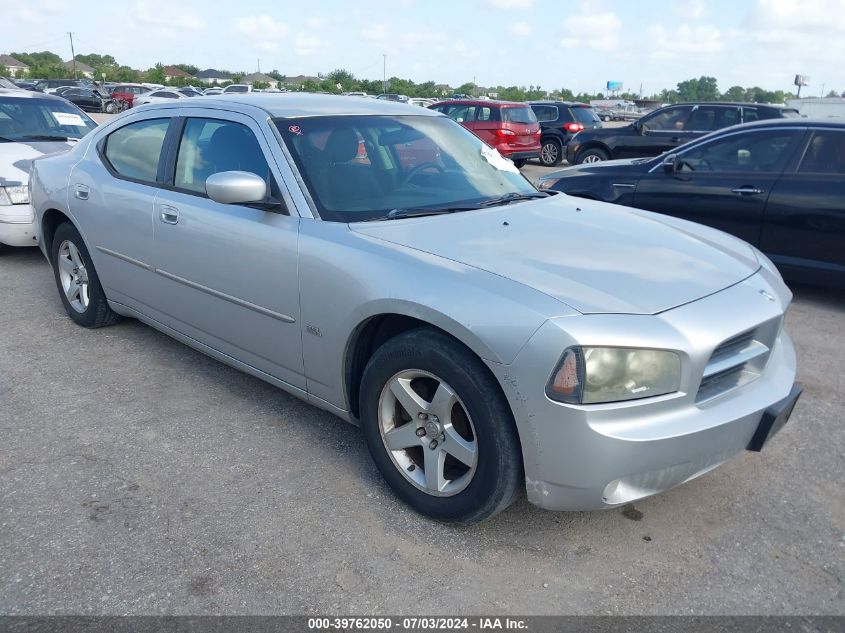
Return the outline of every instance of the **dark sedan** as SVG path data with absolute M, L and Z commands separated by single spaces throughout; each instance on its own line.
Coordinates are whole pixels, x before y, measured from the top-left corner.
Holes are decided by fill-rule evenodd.
M 797 110 L 773 105 L 723 102 L 685 103 L 663 107 L 643 116 L 630 125 L 622 127 L 587 130 L 578 133 L 566 146 L 566 159 L 571 165 L 623 158 L 655 156 L 663 152 L 672 150 L 683 144 L 717 130 L 737 124 L 767 119 L 799 116 Z
M 95 90 L 84 87 L 72 87 L 61 91 L 60 96 L 75 104 L 79 108 L 86 111 L 114 113 L 117 109 L 114 101 L 110 96 L 102 94 Z
M 626 159 L 574 166 L 544 176 L 540 182 L 540 189 L 555 190 L 571 195 L 640 208 L 699 222 L 731 233 L 756 246 L 770 257 L 787 279 L 845 287 L 845 124 L 833 120 L 775 119 L 728 128 L 703 137 L 656 158 Z

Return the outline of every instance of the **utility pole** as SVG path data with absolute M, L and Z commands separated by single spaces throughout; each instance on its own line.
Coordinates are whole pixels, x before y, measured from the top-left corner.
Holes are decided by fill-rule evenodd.
M 257 71 L 260 75 L 261 72 L 260 67 L 260 58 L 258 58 L 257 61 Z
M 387 94 L 386 68 L 386 60 L 387 54 L 383 52 L 383 93 Z
M 824 93 L 826 83 L 822 83 L 820 96 L 822 99 L 825 95 L 825 91 Z
M 74 79 L 77 79 L 77 72 L 73 40 L 72 36 L 73 36 L 72 32 L 68 32 L 72 54 L 72 64 Z

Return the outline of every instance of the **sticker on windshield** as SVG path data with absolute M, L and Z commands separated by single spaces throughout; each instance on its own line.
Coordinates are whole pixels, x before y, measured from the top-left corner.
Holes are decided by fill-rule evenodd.
M 499 170 L 519 174 L 519 169 L 510 160 L 506 159 L 494 148 L 484 145 L 481 149 L 481 154 L 484 159 L 495 168 Z
M 58 112 L 50 112 L 56 121 L 61 125 L 80 126 L 84 127 L 86 125 L 84 119 L 79 115 L 74 113 Z
M 289 131 L 294 134 L 297 135 L 301 136 L 302 132 L 300 126 L 296 125 L 292 125 L 290 126 L 289 127 Z

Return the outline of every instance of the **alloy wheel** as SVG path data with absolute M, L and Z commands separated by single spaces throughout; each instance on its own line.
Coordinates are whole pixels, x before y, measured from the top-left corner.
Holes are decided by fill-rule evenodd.
M 558 159 L 559 153 L 557 145 L 554 143 L 545 143 L 541 149 L 541 160 L 546 165 L 552 165 L 556 163 Z
M 466 407 L 453 389 L 439 377 L 427 371 L 412 369 L 399 372 L 386 382 L 379 397 L 379 430 L 382 441 L 395 467 L 412 484 L 427 494 L 443 497 L 458 494 L 469 485 L 477 469 L 478 451 L 475 429 Z
M 59 274 L 62 288 L 70 306 L 78 313 L 84 313 L 88 308 L 90 301 L 88 274 L 79 250 L 73 242 L 66 240 L 61 243 L 58 252 L 58 262 Z
M 584 163 L 590 163 L 601 162 L 602 158 L 599 156 L 595 154 L 592 154 L 585 156 L 583 160 L 581 161 Z

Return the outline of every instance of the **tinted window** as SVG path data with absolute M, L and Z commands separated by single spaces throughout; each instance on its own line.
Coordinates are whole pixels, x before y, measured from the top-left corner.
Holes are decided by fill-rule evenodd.
M 259 145 L 252 131 L 244 125 L 234 122 L 211 119 L 192 118 L 187 120 L 183 133 L 178 152 L 174 185 L 178 188 L 205 194 L 205 181 L 212 174 L 227 171 L 245 171 L 253 173 L 267 180 L 269 179 L 269 168 Z
M 571 109 L 576 121 L 585 124 L 592 124 L 600 120 L 592 108 L 588 107 L 572 107 Z
M 709 106 L 700 106 L 695 108 L 685 128 L 694 131 L 712 131 L 740 123 L 739 116 L 739 109 L 735 107 Z
M 104 153 L 109 165 L 121 176 L 145 182 L 154 183 L 156 179 L 159 159 L 166 132 L 169 125 L 170 119 L 155 119 L 137 122 L 127 125 L 110 134 L 107 138 Z
M 527 124 L 536 123 L 537 119 L 532 109 L 527 106 L 516 106 L 512 107 L 503 107 L 501 110 L 501 120 L 509 122 Z
M 799 173 L 811 173 L 845 175 L 845 131 L 817 131 L 809 144 L 799 167 Z
M 475 120 L 476 107 L 471 105 L 452 105 L 447 107 L 445 113 L 451 118 L 459 123 L 476 121 Z
M 495 109 L 485 106 L 479 106 L 477 109 L 477 121 L 490 121 L 497 120 L 496 113 Z
M 643 119 L 643 124 L 650 130 L 662 130 L 666 131 L 673 130 L 682 130 L 686 129 L 685 124 L 692 109 L 692 105 L 679 107 L 668 108 L 659 112 L 652 116 Z
M 226 88 L 224 92 L 233 93 L 244 93 L 248 92 L 248 87 L 244 86 L 233 85 Z
M 787 151 L 794 136 L 792 131 L 783 130 L 736 134 L 711 141 L 681 154 L 681 169 L 685 171 L 706 172 L 771 172 L 778 171 L 787 157 Z
M 11 141 L 27 140 L 27 137 L 47 135 L 74 138 L 80 138 L 96 127 L 96 123 L 72 104 L 62 99 L 54 98 L 20 98 L 0 96 L 0 136 Z
M 558 110 L 556 106 L 540 105 L 531 105 L 532 108 L 538 121 L 543 122 L 556 121 L 558 116 Z

